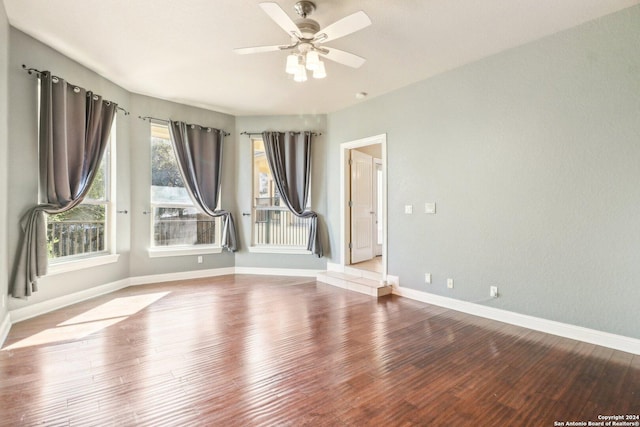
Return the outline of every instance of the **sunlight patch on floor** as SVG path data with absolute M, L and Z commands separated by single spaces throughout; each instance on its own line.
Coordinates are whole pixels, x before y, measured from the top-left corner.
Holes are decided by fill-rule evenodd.
M 54 328 L 47 329 L 30 336 L 6 347 L 2 350 L 13 350 L 19 348 L 81 339 L 87 336 L 118 323 L 137 313 L 170 293 L 169 291 L 115 298 L 109 301 L 61 323 Z

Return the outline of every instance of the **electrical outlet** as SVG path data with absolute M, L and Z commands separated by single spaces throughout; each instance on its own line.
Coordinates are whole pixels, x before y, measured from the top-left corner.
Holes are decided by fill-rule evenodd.
M 203 258 L 202 256 L 198 256 L 197 259 L 198 264 L 202 264 L 203 262 Z
M 498 287 L 496 286 L 490 286 L 490 296 L 494 298 L 497 298 L 499 296 L 498 291 Z
M 447 288 L 452 289 L 454 288 L 454 282 L 452 278 L 448 278 L 447 281 Z
M 411 205 L 405 205 L 404 210 L 405 210 L 405 214 L 412 214 L 413 212 L 413 206 Z
M 426 284 L 431 284 L 432 280 L 431 273 L 425 273 L 425 277 L 424 279 Z

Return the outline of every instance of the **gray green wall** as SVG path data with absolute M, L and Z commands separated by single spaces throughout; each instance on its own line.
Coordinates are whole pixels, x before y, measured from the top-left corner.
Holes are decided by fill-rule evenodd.
M 497 285 L 502 297 L 481 303 L 511 311 L 623 335 L 640 338 L 637 303 L 640 299 L 640 184 L 640 7 L 635 7 L 576 28 L 468 65 L 328 116 L 328 192 L 339 191 L 339 143 L 383 133 L 387 133 L 389 237 L 388 273 L 399 276 L 401 286 L 467 301 L 487 300 L 490 285 Z M 338 199 L 328 198 L 328 221 L 338 225 L 340 216 Z M 437 215 L 423 214 L 425 202 L 437 202 Z M 330 228 L 332 246 L 338 249 L 339 227 Z M 405 204 L 415 205 L 413 215 L 403 214 Z M 423 276 L 428 272 L 433 274 L 433 284 L 425 285 Z M 447 289 L 446 278 L 454 278 L 455 288 Z M 339 250 L 332 253 L 332 261 L 339 262 Z
M 0 2 L 0 202 L 0 272 L 4 272 L 8 271 L 8 260 L 7 233 L 5 232 L 7 228 L 8 187 L 7 182 L 7 170 L 9 162 L 8 155 L 8 134 L 7 130 L 8 124 L 8 74 L 9 52 L 9 26 L 3 2 Z M 0 295 L 4 295 L 4 300 L 5 304 L 0 303 L 0 324 L 5 318 L 7 311 L 8 278 L 6 274 L 0 274 Z

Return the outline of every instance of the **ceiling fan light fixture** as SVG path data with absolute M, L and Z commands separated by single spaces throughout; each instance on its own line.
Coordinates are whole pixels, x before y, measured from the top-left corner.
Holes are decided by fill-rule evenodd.
M 366 60 L 354 54 L 333 48 L 325 47 L 324 43 L 346 36 L 373 24 L 364 11 L 355 12 L 342 18 L 323 28 L 318 22 L 307 17 L 316 9 L 315 3 L 309 0 L 298 0 L 294 7 L 301 19 L 294 21 L 275 1 L 263 1 L 258 4 L 268 16 L 280 27 L 285 31 L 290 39 L 287 45 L 281 45 L 259 46 L 233 49 L 237 54 L 245 54 L 289 50 L 294 51 L 286 57 L 285 72 L 292 75 L 295 82 L 303 82 L 307 80 L 307 70 L 311 71 L 314 78 L 321 79 L 327 76 L 325 67 L 320 57 L 354 68 L 359 68 Z
M 319 56 L 317 52 L 313 50 L 311 50 L 306 53 L 306 68 L 311 71 L 315 71 L 318 67 L 320 62 Z
M 325 78 L 326 76 L 326 72 L 325 68 L 324 63 L 323 61 L 319 61 L 317 66 L 315 70 L 313 72 L 313 78 L 320 79 Z
M 299 64 L 295 74 L 294 75 L 294 81 L 299 82 L 305 82 L 307 79 L 307 75 L 305 66 L 303 63 Z
M 294 54 L 291 54 L 287 56 L 286 65 L 286 70 L 285 68 L 286 73 L 294 75 L 297 71 L 299 62 L 298 55 Z

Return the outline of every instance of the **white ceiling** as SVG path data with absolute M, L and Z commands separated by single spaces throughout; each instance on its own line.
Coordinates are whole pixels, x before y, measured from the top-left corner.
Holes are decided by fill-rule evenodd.
M 368 60 L 360 69 L 354 69 L 326 60 L 328 78 L 296 83 L 284 71 L 286 52 L 273 52 L 250 55 L 237 55 L 231 50 L 237 47 L 286 44 L 290 39 L 258 6 L 259 0 L 3 0 L 11 25 L 41 41 L 132 92 L 143 94 L 236 115 L 299 114 L 329 113 L 363 101 L 354 98 L 357 92 L 365 92 L 374 97 L 437 74 L 640 3 L 636 0 L 407 0 L 392 2 L 388 0 L 315 0 L 318 9 L 309 17 L 318 21 L 322 27 L 359 10 L 364 10 L 373 22 L 371 26 L 326 45 L 354 53 Z M 296 0 L 276 0 L 292 18 L 297 18 L 293 6 Z

